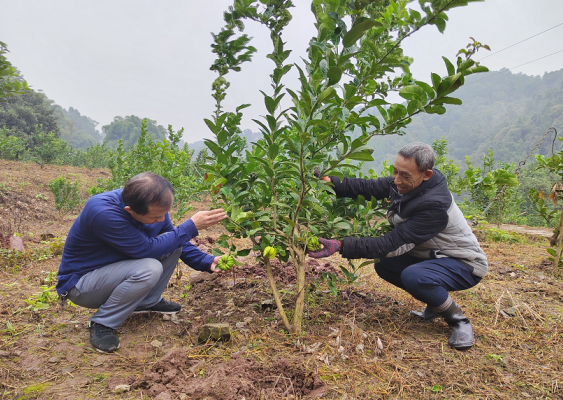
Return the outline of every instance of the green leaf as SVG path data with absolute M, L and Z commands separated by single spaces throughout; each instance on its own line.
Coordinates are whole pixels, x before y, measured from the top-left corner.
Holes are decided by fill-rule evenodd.
M 274 160 L 277 156 L 279 152 L 279 145 L 275 143 L 271 144 L 268 149 L 270 158 L 272 160 Z
M 319 68 L 320 68 L 323 75 L 323 76 L 327 76 L 326 75 L 328 71 L 328 64 L 327 60 L 323 59 L 324 60 L 321 60 L 319 64 Z
M 320 93 L 317 99 L 317 104 L 327 100 L 336 95 L 336 91 L 334 88 L 330 87 L 328 88 L 327 88 Z
M 238 113 L 239 111 L 243 109 L 251 106 L 251 104 L 243 104 L 241 105 L 236 108 L 236 112 Z
M 275 110 L 276 106 L 276 102 L 271 97 L 267 96 L 265 96 L 264 99 L 267 110 L 270 114 L 273 114 Z
M 462 100 L 460 99 L 449 97 L 442 97 L 444 98 L 439 98 L 433 101 L 432 104 L 435 105 L 447 104 L 462 105 Z
M 252 249 L 242 249 L 244 250 L 239 250 L 236 252 L 237 256 L 244 257 L 249 255 Z
M 346 158 L 354 160 L 365 161 L 374 161 L 374 160 L 369 149 L 368 149 L 352 153 L 346 156 Z
M 339 67 L 332 67 L 327 71 L 327 76 L 329 80 L 328 85 L 333 85 L 339 82 L 341 78 L 343 70 Z
M 442 57 L 445 63 L 447 68 L 448 74 L 449 75 L 451 76 L 455 74 L 456 72 L 454 65 L 445 57 Z
M 208 119 L 204 119 L 204 121 L 212 132 L 216 134 L 216 132 L 218 129 L 214 123 Z
M 424 89 L 419 86 L 415 85 L 408 85 L 410 86 L 405 86 L 400 89 L 399 94 L 402 97 L 408 100 L 419 100 L 425 102 L 426 102 L 426 93 Z
M 434 89 L 437 90 L 441 82 L 441 80 L 440 76 L 434 73 L 432 73 L 431 76 Z
M 212 254 L 215 256 L 221 256 L 225 254 L 220 250 L 216 248 L 213 248 L 212 250 Z
M 435 98 L 436 94 L 432 87 L 428 84 L 424 82 L 419 81 L 415 81 L 415 84 L 422 88 L 426 93 L 429 99 L 431 99 Z
M 361 22 L 355 24 L 349 32 L 344 36 L 343 40 L 343 44 L 344 48 L 346 48 L 353 44 L 360 38 L 364 35 L 365 32 L 377 24 L 376 20 L 366 18 L 366 19 L 361 20 Z
M 214 142 L 210 140 L 205 140 L 204 142 L 207 146 L 215 155 L 219 156 L 219 155 L 224 153 L 223 149 L 220 147 Z

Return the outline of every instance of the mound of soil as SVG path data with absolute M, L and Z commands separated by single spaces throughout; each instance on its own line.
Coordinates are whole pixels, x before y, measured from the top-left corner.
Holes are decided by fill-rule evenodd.
M 286 359 L 279 359 L 267 365 L 235 353 L 227 362 L 210 362 L 204 365 L 197 361 L 191 361 L 186 366 L 186 351 L 182 349 L 174 349 L 166 355 L 133 383 L 132 388 L 145 389 L 148 395 L 152 397 L 176 399 L 187 396 L 192 399 L 221 400 L 238 400 L 242 398 L 249 400 L 264 398 L 274 399 L 292 396 L 297 399 L 308 396 L 313 398 L 325 392 L 325 387 L 317 375 L 311 372 L 307 372 L 295 364 L 290 364 Z
M 281 264 L 279 260 L 275 259 L 271 261 L 273 275 L 275 280 L 284 284 L 290 284 L 296 282 L 296 274 L 294 264 L 291 262 Z M 307 259 L 307 265 L 305 269 L 306 279 L 308 281 L 320 277 L 323 272 L 329 272 L 338 274 L 340 270 L 338 268 L 327 262 L 320 262 L 314 259 Z M 239 267 L 236 272 L 238 277 L 246 277 L 250 278 L 255 277 L 267 277 L 266 268 L 264 264 L 246 264 L 246 265 Z

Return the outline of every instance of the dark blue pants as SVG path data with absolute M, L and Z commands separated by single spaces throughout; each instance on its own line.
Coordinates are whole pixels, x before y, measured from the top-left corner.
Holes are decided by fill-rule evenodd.
M 395 257 L 383 258 L 375 265 L 375 270 L 380 277 L 390 283 L 406 291 L 418 300 L 423 302 L 432 307 L 437 307 L 441 305 L 447 300 L 449 291 L 456 291 L 468 289 L 479 283 L 481 278 L 473 275 L 465 265 L 453 258 L 441 258 L 426 260 L 413 257 L 407 254 Z

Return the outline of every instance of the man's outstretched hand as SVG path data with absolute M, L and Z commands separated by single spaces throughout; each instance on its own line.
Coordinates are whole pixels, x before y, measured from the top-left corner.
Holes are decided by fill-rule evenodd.
M 322 258 L 330 256 L 336 252 L 340 251 L 341 247 L 341 242 L 337 240 L 333 239 L 328 239 L 318 238 L 319 243 L 323 245 L 323 249 L 314 252 L 310 251 L 308 253 L 309 256 L 313 258 Z
M 221 257 L 217 256 L 218 257 L 215 257 L 210 267 L 210 271 L 214 273 L 218 273 L 222 274 L 228 272 L 223 270 L 218 267 L 218 263 Z
M 218 223 L 227 217 L 227 216 L 223 209 L 214 209 L 216 210 L 204 211 L 200 211 L 193 215 L 191 218 L 198 231 L 205 229 Z
M 315 168 L 314 171 L 314 176 L 326 182 L 331 183 L 331 178 L 328 176 L 320 176 L 320 173 L 318 168 Z

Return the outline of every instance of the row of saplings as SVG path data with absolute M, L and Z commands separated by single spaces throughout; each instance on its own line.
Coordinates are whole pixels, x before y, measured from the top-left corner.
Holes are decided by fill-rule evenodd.
M 220 259 L 218 263 L 219 268 L 224 271 L 230 270 L 235 264 L 235 259 L 229 254 L 224 254 Z M 321 249 L 321 245 L 319 242 L 318 237 L 314 236 L 308 240 L 307 246 L 310 251 L 316 251 Z M 271 246 L 267 246 L 262 253 L 264 257 L 269 259 L 273 259 L 276 257 L 277 253 L 276 249 Z

